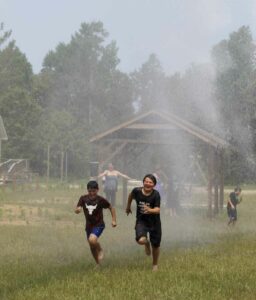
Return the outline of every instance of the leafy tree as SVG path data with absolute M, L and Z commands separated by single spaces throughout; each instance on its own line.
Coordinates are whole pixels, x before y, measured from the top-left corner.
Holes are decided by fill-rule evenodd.
M 8 40 L 11 35 L 11 31 L 4 31 L 4 23 L 0 23 L 0 47 Z
M 112 98 L 119 90 L 118 82 L 124 82 L 125 75 L 116 69 L 119 62 L 117 55 L 117 49 L 114 41 L 106 45 L 106 39 L 109 34 L 105 31 L 101 22 L 94 22 L 90 24 L 85 23 L 81 24 L 80 30 L 73 35 L 70 43 L 66 45 L 62 43 L 57 46 L 56 51 L 49 52 L 44 61 L 44 72 L 51 71 L 55 82 L 55 88 L 51 96 L 51 102 L 53 107 L 58 108 L 64 108 L 73 115 L 78 120 L 85 123 L 92 134 L 106 127 L 105 121 L 108 122 L 108 127 L 119 121 L 121 116 L 129 114 L 131 110 L 129 89 L 125 91 L 120 84 L 120 91 L 122 91 L 122 98 Z M 111 115 L 113 110 L 109 110 L 109 107 L 115 108 L 120 113 L 113 116 Z M 129 85 L 127 76 L 125 82 Z
M 158 107 L 166 107 L 165 81 L 166 79 L 161 65 L 158 59 L 155 54 L 151 54 L 148 59 L 141 67 L 138 71 L 133 72 L 131 75 L 133 81 L 134 89 L 134 94 L 135 104 L 140 110 L 144 109 L 149 110 Z
M 223 124 L 227 139 L 233 144 L 233 148 L 237 150 L 236 161 L 229 167 L 234 171 L 230 172 L 230 176 L 238 176 L 235 174 L 240 174 L 241 178 L 246 179 L 251 171 L 248 171 L 248 159 L 251 159 L 253 155 L 252 150 L 253 139 L 255 139 L 253 124 L 256 115 L 255 82 L 255 47 L 249 27 L 242 26 L 237 32 L 230 33 L 229 39 L 222 41 L 212 49 L 212 56 L 217 70 L 216 79 L 216 87 L 215 92 L 221 114 Z
M 84 176 L 85 164 L 88 158 L 87 147 L 85 135 L 83 127 L 83 132 L 79 129 L 82 127 L 76 127 L 76 123 L 73 116 L 64 110 L 60 111 L 45 109 L 40 119 L 36 131 L 38 138 L 38 155 L 37 160 L 40 165 L 39 167 L 43 172 L 47 165 L 47 176 L 50 176 L 50 168 L 51 170 L 51 175 L 60 177 L 62 181 L 64 177 L 64 159 L 68 154 L 70 159 L 71 157 L 74 165 L 75 162 L 77 169 L 75 174 Z M 79 157 L 79 162 L 77 163 L 76 157 Z M 78 168 L 79 163 L 80 167 Z
M 228 39 L 221 42 L 213 48 L 212 53 L 213 59 L 215 63 L 217 72 L 216 85 L 216 95 L 222 115 L 223 122 L 226 126 L 226 130 L 235 140 L 240 127 L 244 129 L 250 124 L 250 121 L 255 114 L 255 98 L 253 93 L 256 88 L 251 84 L 254 82 L 255 74 L 255 47 L 249 27 L 241 27 L 237 32 L 233 32 Z
M 33 159 L 34 140 L 33 129 L 36 125 L 40 112 L 40 108 L 37 102 L 33 98 L 31 94 L 32 86 L 32 69 L 24 54 L 17 48 L 14 41 L 10 41 L 4 48 L 0 50 L 0 87 L 1 91 L 0 96 L 0 112 L 3 118 L 8 136 L 8 141 L 3 146 L 4 157 L 11 158 L 24 158 Z M 0 40 L 6 42 L 10 34 L 4 34 L 4 36 Z
M 68 129 L 73 134 L 72 145 L 70 152 L 69 166 L 73 173 L 81 172 L 81 167 L 85 165 L 88 160 L 88 153 L 90 152 L 89 137 L 98 132 L 115 125 L 126 119 L 133 112 L 132 101 L 132 84 L 129 76 L 118 70 L 117 67 L 119 60 L 117 56 L 117 48 L 115 42 L 107 43 L 108 33 L 105 31 L 101 22 L 94 22 L 89 24 L 85 23 L 81 24 L 79 31 L 74 34 L 68 44 L 60 43 L 54 51 L 50 51 L 46 56 L 44 60 L 42 72 L 35 78 L 34 93 L 41 104 L 47 111 L 59 111 L 63 112 L 63 121 L 65 113 L 73 119 Z M 62 133 L 58 131 L 57 135 Z

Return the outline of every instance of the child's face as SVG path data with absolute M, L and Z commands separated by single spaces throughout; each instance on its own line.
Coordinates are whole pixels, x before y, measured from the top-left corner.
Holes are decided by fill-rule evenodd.
M 98 189 L 94 189 L 90 188 L 89 190 L 88 188 L 88 194 L 90 198 L 91 199 L 92 199 L 96 198 L 98 191 Z
M 153 190 L 153 189 L 155 185 L 153 181 L 148 177 L 147 176 L 144 180 L 143 184 L 144 190 L 148 191 L 148 192 L 152 190 Z

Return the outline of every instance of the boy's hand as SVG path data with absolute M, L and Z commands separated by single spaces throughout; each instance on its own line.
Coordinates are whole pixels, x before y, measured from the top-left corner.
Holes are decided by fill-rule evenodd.
M 112 221 L 112 227 L 116 227 L 117 226 L 116 221 Z
M 132 212 L 130 208 L 126 208 L 126 212 L 127 216 L 130 214 L 132 214 Z
M 77 207 L 76 207 L 74 211 L 77 215 L 78 214 L 81 212 L 82 208 L 81 206 Z
M 145 204 L 144 204 L 143 208 L 144 214 L 150 214 L 150 212 L 151 208 Z

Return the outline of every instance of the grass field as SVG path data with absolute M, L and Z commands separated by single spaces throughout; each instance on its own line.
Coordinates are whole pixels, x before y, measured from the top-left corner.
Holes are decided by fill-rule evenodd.
M 212 220 L 206 219 L 206 208 L 200 206 L 184 208 L 180 216 L 173 218 L 168 217 L 162 208 L 162 217 L 163 235 L 159 268 L 158 272 L 151 272 L 151 259 L 145 256 L 142 248 L 134 242 L 134 229 L 135 213 L 131 216 L 127 217 L 121 207 L 117 208 L 118 225 L 116 229 L 111 228 L 109 212 L 105 211 L 106 230 L 100 240 L 105 252 L 103 265 L 100 270 L 96 269 L 84 236 L 84 216 L 72 213 L 79 196 L 84 192 L 80 189 L 55 188 L 51 190 L 30 191 L 10 190 L 0 191 L 0 299 L 34 300 L 41 299 L 194 299 L 256 299 L 256 245 L 255 232 L 256 194 L 251 189 L 249 193 L 244 192 L 243 201 L 238 208 L 239 221 L 235 228 L 228 228 L 225 210 Z M 198 195 L 191 199 L 191 203 L 205 203 L 205 195 Z

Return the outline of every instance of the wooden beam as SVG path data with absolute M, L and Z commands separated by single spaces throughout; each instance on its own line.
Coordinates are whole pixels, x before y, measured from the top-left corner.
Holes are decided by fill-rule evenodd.
M 186 132 L 190 133 L 191 135 L 196 137 L 208 144 L 214 146 L 216 149 L 221 143 L 221 145 L 226 147 L 227 143 L 219 138 L 214 138 L 216 137 L 211 134 L 210 134 L 198 127 L 188 122 L 181 119 L 176 116 L 172 115 L 169 113 L 162 113 L 156 112 L 165 119 L 169 121 L 171 124 L 175 124 L 178 128 L 182 129 Z
M 171 113 L 167 112 L 153 111 L 148 112 L 140 115 L 130 120 L 112 128 L 104 132 L 94 136 L 90 140 L 90 142 L 95 142 L 100 140 L 105 137 L 122 129 L 127 129 L 128 127 L 132 128 L 143 129 L 153 129 L 148 126 L 157 127 L 163 129 L 162 125 L 163 126 L 171 126 L 167 129 L 175 128 L 180 129 L 203 141 L 208 144 L 212 145 L 216 148 L 221 147 L 226 148 L 229 144 L 222 139 L 208 132 L 189 122 L 182 119 Z M 156 123 L 150 126 L 147 122 L 145 125 L 138 125 L 144 123 L 135 123 L 151 115 L 160 117 L 162 119 L 160 123 Z M 163 125 L 163 121 L 165 122 Z
M 132 129 L 146 129 L 153 130 L 151 129 L 162 130 L 176 130 L 178 129 L 170 124 L 164 124 L 142 123 L 136 123 L 128 126 L 125 128 Z
M 127 128 L 126 127 L 140 119 L 145 117 L 153 113 L 153 111 L 149 111 L 149 112 L 140 115 L 130 120 L 112 128 L 104 132 L 97 135 L 96 135 L 90 139 L 90 142 L 94 142 L 98 140 L 99 140 L 105 136 L 106 136 L 123 128 Z
M 134 144 L 157 144 L 162 145 L 160 144 L 167 145 L 177 145 L 175 146 L 182 145 L 193 145 L 193 143 L 177 143 L 170 140 L 165 140 L 163 141 L 162 139 L 158 140 L 148 139 L 123 139 L 125 138 L 119 139 L 120 138 L 115 139 L 107 138 L 109 139 L 104 139 L 104 141 L 108 141 L 109 142 L 113 141 L 120 142 L 124 142 Z

